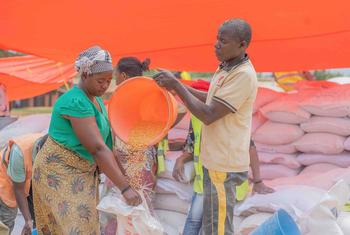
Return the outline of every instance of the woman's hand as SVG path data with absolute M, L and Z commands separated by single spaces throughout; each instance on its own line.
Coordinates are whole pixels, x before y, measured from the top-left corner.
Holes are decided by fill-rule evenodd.
M 121 195 L 123 195 L 128 205 L 133 206 L 138 206 L 142 201 L 141 197 L 135 190 L 130 187 Z

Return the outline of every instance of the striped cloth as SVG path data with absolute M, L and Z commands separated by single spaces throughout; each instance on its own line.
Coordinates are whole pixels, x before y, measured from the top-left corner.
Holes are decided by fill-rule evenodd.
M 110 71 L 114 70 L 113 69 L 111 56 L 109 52 L 105 50 L 98 46 L 94 46 L 92 47 L 87 49 L 80 53 L 78 57 L 75 62 L 75 66 L 78 72 L 81 73 L 93 74 L 98 73 Z

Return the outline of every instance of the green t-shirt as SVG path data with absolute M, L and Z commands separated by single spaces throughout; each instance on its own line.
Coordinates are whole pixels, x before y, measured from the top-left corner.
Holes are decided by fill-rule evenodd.
M 95 163 L 93 157 L 81 143 L 75 133 L 69 120 L 62 116 L 69 116 L 78 118 L 95 117 L 98 128 L 103 139 L 107 146 L 112 150 L 113 144 L 109 121 L 108 122 L 107 112 L 102 100 L 100 97 L 96 97 L 96 99 L 101 108 L 102 113 L 98 110 L 94 104 L 87 96 L 84 91 L 76 86 L 61 96 L 56 102 L 53 109 L 49 131 L 49 136 L 67 148 L 75 152 L 83 158 L 87 159 L 91 164 Z

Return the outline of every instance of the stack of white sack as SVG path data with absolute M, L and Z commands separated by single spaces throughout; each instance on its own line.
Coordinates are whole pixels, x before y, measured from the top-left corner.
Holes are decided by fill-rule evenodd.
M 253 109 L 252 128 L 252 133 L 254 133 L 258 128 L 264 124 L 267 120 L 261 113 L 259 110 L 264 106 L 268 104 L 285 95 L 285 93 L 275 91 L 271 89 L 260 87 L 259 86 Z
M 194 167 L 192 161 L 185 164 L 183 175 L 181 182 L 175 180 L 173 176 L 173 170 L 177 159 L 183 154 L 183 150 L 178 151 L 167 151 L 165 154 L 165 171 L 160 174 L 156 186 L 156 194 L 153 205 L 155 212 L 165 231 L 169 235 L 178 235 L 182 233 L 190 205 L 191 198 L 193 193 L 193 187 L 191 184 L 194 178 Z M 189 132 L 190 120 L 190 116 L 188 113 L 182 121 L 169 131 L 168 136 L 169 143 L 179 142 L 185 144 Z
M 237 231 L 237 235 L 248 235 L 268 219 L 276 211 L 281 208 L 287 211 L 294 219 L 297 223 L 302 233 L 308 235 L 325 234 L 346 235 L 349 227 L 344 223 L 349 219 L 342 211 L 343 206 L 350 196 L 350 191 L 349 186 L 344 180 L 338 180 L 330 189 L 326 190 L 308 186 L 300 185 L 279 186 L 274 193 L 265 195 L 257 194 L 250 197 L 237 206 L 235 213 L 238 216 L 244 217 Z
M 298 156 L 298 160 L 302 165 L 309 166 L 315 164 L 326 163 L 336 165 L 340 167 L 350 167 L 350 145 L 350 117 L 350 85 L 338 85 L 338 86 L 320 91 L 313 96 L 301 102 L 299 106 L 304 110 L 309 112 L 313 115 L 308 121 L 301 124 L 301 128 L 307 133 L 302 138 L 295 143 L 295 147 L 302 153 Z
M 350 86 L 345 87 L 338 87 L 326 89 L 314 89 L 304 90 L 297 93 L 284 96 L 262 107 L 258 110 L 264 117 L 255 116 L 258 120 L 269 119 L 255 131 L 252 136 L 256 146 L 261 164 L 260 169 L 262 177 L 267 185 L 275 189 L 276 193 L 265 195 L 253 194 L 236 209 L 236 216 L 248 216 L 242 222 L 238 229 L 238 235 L 249 234 L 266 220 L 278 209 L 282 208 L 288 211 L 296 220 L 303 234 L 311 235 L 322 234 L 348 234 L 350 227 L 345 224 L 350 218 L 339 210 L 349 198 L 350 173 L 349 154 L 345 151 L 350 151 L 350 121 L 349 117 L 350 105 Z M 320 226 L 320 220 L 325 226 Z M 341 98 L 337 96 L 341 93 Z
M 7 143 L 9 139 L 17 137 L 23 135 L 31 133 L 41 133 L 46 134 L 50 124 L 51 114 L 34 114 L 36 115 L 31 115 L 22 117 L 7 126 L 0 131 L 0 148 L 5 144 Z
M 261 163 L 262 179 L 271 179 L 294 176 L 298 174 L 302 167 L 324 163 L 331 164 L 341 167 L 350 167 L 350 133 L 350 85 L 339 85 L 328 89 L 322 89 L 318 88 L 302 90 L 298 92 L 288 94 L 279 98 L 273 102 L 264 106 L 259 110 L 263 116 L 269 120 L 266 123 L 256 130 L 253 137 L 259 156 Z
M 317 92 L 317 91 L 313 89 L 311 90 L 307 90 L 297 93 L 287 94 L 260 108 L 261 113 L 268 121 L 255 131 L 253 135 L 253 139 L 257 149 L 260 162 L 260 170 L 262 179 L 269 180 L 279 178 L 295 176 L 301 171 L 301 165 L 297 160 L 297 150 L 293 144 L 304 135 L 304 131 L 300 128 L 299 124 L 307 120 L 311 117 L 311 114 L 298 107 L 299 102 Z
M 253 140 L 256 146 L 260 163 L 260 170 L 262 179 L 267 180 L 278 178 L 295 176 L 301 171 L 301 164 L 297 160 L 297 150 L 292 144 L 304 135 L 304 131 L 297 125 L 293 124 L 280 123 L 268 121 L 258 129 L 253 135 Z

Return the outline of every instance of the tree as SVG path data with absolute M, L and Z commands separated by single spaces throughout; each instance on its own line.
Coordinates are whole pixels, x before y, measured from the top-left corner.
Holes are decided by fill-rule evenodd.
M 0 58 L 6 57 L 17 56 L 24 55 L 22 54 L 14 51 L 4 50 L 0 50 Z
M 318 80 L 327 80 L 331 78 L 342 76 L 343 76 L 342 74 L 338 72 L 334 72 L 327 70 L 316 70 L 314 71 L 314 75 L 317 81 Z

